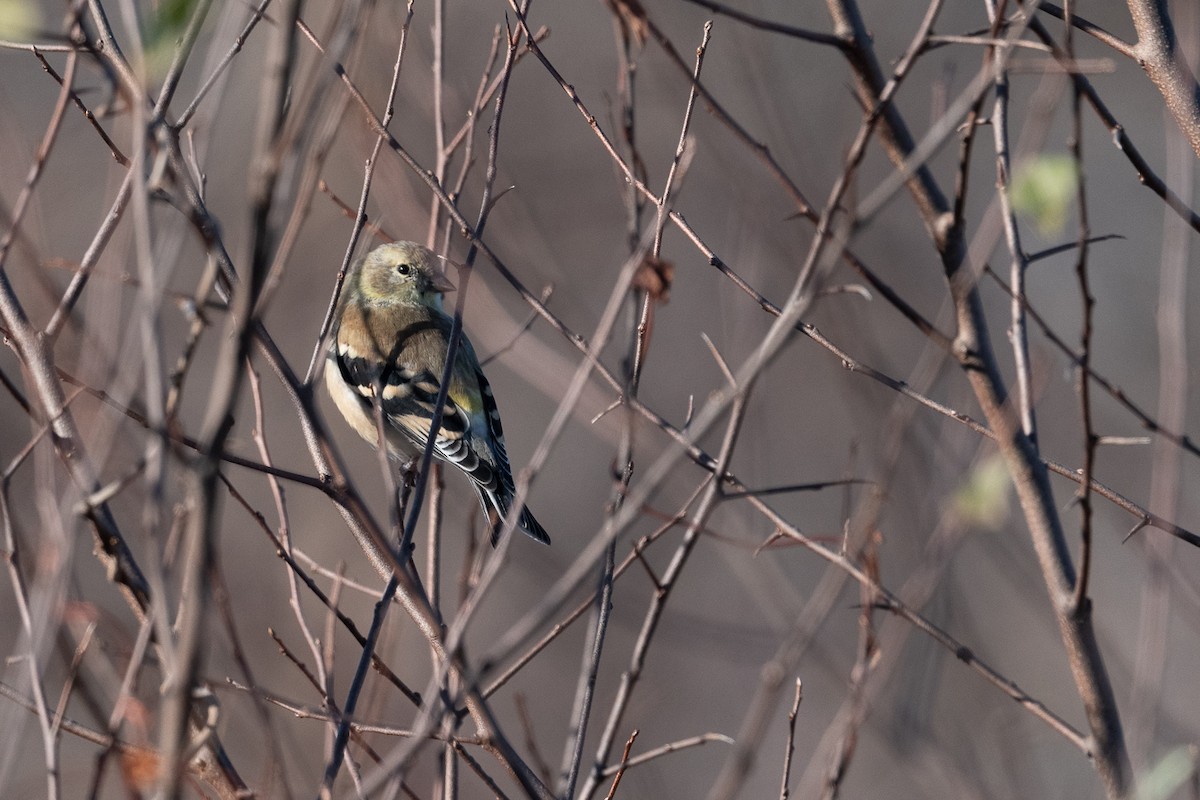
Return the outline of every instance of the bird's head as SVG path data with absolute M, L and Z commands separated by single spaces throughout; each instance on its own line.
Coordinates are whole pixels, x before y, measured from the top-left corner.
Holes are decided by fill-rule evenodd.
M 376 304 L 398 303 L 431 305 L 440 309 L 442 293 L 456 289 L 443 270 L 443 264 L 451 263 L 427 248 L 411 242 L 401 241 L 382 245 L 371 251 L 361 265 L 355 287 L 367 303 Z

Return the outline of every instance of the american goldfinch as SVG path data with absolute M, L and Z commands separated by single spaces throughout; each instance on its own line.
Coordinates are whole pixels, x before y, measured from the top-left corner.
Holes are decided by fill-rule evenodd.
M 406 462 L 422 454 L 430 429 L 451 334 L 452 320 L 443 309 L 442 294 L 455 288 L 440 267 L 441 257 L 419 244 L 402 241 L 379 246 L 349 272 L 343 289 L 325 369 L 326 386 L 334 402 L 351 426 L 372 445 L 378 442 L 374 402 L 380 402 L 389 456 Z M 492 545 L 513 501 L 515 488 L 496 401 L 466 334 L 461 335 L 440 428 L 434 442 L 434 455 L 468 475 L 492 528 Z M 549 545 L 549 536 L 527 508 L 521 510 L 519 527 L 532 538 Z

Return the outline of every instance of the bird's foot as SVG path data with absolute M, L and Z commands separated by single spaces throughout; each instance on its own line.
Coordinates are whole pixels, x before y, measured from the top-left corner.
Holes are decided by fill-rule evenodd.
M 418 473 L 418 460 L 414 458 L 404 461 L 400 466 L 400 477 L 403 489 L 412 490 L 416 485 Z

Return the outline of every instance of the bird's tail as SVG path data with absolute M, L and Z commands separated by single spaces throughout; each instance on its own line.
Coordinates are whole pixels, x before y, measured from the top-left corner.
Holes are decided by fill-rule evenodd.
M 491 543 L 494 548 L 497 544 L 499 536 L 511 505 L 512 496 L 506 493 L 489 491 L 479 484 L 475 484 L 480 503 L 491 527 Z M 550 537 L 534 516 L 527 506 L 520 511 L 519 528 L 527 535 L 537 541 L 547 545 L 551 543 Z

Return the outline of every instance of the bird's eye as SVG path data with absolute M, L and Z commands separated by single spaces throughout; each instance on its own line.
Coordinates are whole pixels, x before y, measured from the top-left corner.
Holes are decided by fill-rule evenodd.
M 405 263 L 401 263 L 396 266 L 397 271 L 400 275 L 407 276 L 412 273 L 412 265 Z

